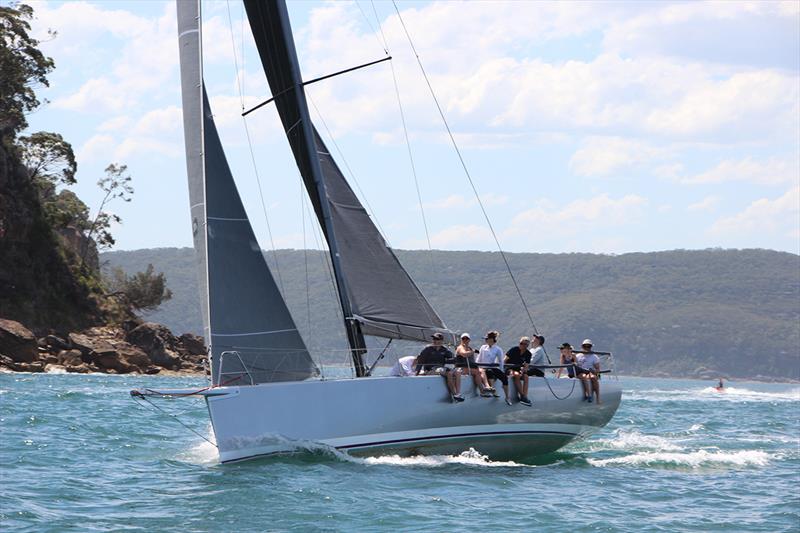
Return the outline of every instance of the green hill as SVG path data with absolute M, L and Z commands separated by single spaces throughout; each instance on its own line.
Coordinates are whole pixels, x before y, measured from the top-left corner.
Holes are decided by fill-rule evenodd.
M 566 341 L 576 344 L 586 337 L 594 339 L 596 349 L 614 351 L 618 370 L 629 374 L 698 376 L 718 373 L 735 377 L 800 379 L 800 257 L 793 254 L 764 250 L 679 250 L 614 256 L 587 254 L 507 254 L 510 262 L 551 357 L 557 358 L 556 344 Z M 518 336 L 532 332 L 498 252 L 398 251 L 399 258 L 448 325 L 456 331 L 470 331 L 474 338 L 491 328 L 502 331 L 501 347 L 510 347 Z M 345 345 L 338 308 L 323 254 L 318 251 L 280 250 L 265 254 L 274 271 L 276 257 L 287 302 L 311 350 L 327 363 L 346 362 Z M 178 332 L 202 333 L 193 250 L 168 248 L 106 253 L 101 256 L 107 267 L 118 266 L 129 272 L 143 270 L 149 262 L 165 274 L 174 298 L 148 316 Z M 401 345 L 386 359 L 393 360 L 394 354 L 414 351 L 414 347 Z M 379 351 L 383 345 L 378 339 L 370 346 Z

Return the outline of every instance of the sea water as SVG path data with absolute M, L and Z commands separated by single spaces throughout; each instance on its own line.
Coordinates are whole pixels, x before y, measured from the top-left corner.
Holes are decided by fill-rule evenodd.
M 610 424 L 595 436 L 528 464 L 490 461 L 474 449 L 456 456 L 356 458 L 315 446 L 296 454 L 220 466 L 213 446 L 202 438 L 213 439 L 203 401 L 189 398 L 158 401 L 159 411 L 133 400 L 127 392 L 133 387 L 202 387 L 203 379 L 92 375 L 2 374 L 0 380 L 0 526 L 3 531 L 558 531 L 800 531 L 800 386 L 735 382 L 720 394 L 707 381 L 625 378 L 622 405 Z

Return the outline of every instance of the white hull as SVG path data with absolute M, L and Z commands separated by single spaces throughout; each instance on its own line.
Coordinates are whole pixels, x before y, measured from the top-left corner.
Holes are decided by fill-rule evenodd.
M 504 403 L 502 390 L 498 388 L 501 398 L 481 398 L 471 391 L 471 378 L 462 377 L 462 390 L 467 401 L 451 404 L 443 379 L 438 376 L 399 378 L 394 377 L 262 384 L 254 386 L 216 388 L 206 399 L 222 463 L 271 454 L 290 452 L 306 446 L 322 445 L 346 451 L 355 455 L 378 455 L 455 454 L 473 448 L 493 459 L 524 458 L 552 452 L 579 438 L 585 438 L 605 425 L 618 409 L 622 389 L 616 379 L 601 381 L 601 404 L 583 402 L 580 384 L 570 379 L 552 379 L 532 378 L 529 392 L 532 408 L 515 402 L 511 407 Z M 515 397 L 512 383 L 510 396 Z

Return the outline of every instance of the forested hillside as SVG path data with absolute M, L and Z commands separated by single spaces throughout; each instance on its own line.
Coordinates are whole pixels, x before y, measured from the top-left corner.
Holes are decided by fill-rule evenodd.
M 566 340 L 574 344 L 591 336 L 597 349 L 614 351 L 620 372 L 648 375 L 703 376 L 717 373 L 738 377 L 800 378 L 800 257 L 787 253 L 763 250 L 676 251 L 626 254 L 617 256 L 585 254 L 507 254 L 510 261 L 551 357 L 557 357 L 556 345 Z M 521 334 L 531 334 L 530 324 L 498 253 L 398 251 L 399 258 L 451 329 L 471 332 L 475 338 L 489 328 L 502 331 L 501 346 L 510 347 Z M 319 251 L 281 250 L 265 255 L 281 281 L 288 304 L 301 331 L 315 355 L 331 363 L 347 360 L 340 351 L 345 345 L 337 305 L 323 255 Z M 193 250 L 169 248 L 105 253 L 101 258 L 107 268 L 118 266 L 129 272 L 140 271 L 150 263 L 165 273 L 174 297 L 149 316 L 176 331 L 202 333 Z M 413 348 L 400 346 L 387 356 L 387 361 Z M 379 351 L 382 342 L 372 344 Z

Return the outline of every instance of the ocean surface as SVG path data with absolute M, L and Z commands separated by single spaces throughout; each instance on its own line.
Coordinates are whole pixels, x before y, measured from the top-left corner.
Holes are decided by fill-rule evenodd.
M 92 375 L 0 374 L 0 529 L 4 531 L 484 531 L 800 531 L 800 387 L 796 385 L 732 382 L 725 393 L 717 393 L 707 381 L 622 378 L 625 391 L 621 408 L 608 427 L 591 438 L 529 464 L 489 461 L 474 450 L 455 456 L 356 459 L 335 451 L 317 450 L 230 465 L 217 465 L 215 448 L 200 437 L 212 435 L 202 399 L 161 400 L 159 405 L 177 419 L 132 401 L 127 391 L 136 387 L 182 387 L 203 384 L 202 379 Z M 178 419 L 202 436 L 177 423 Z

